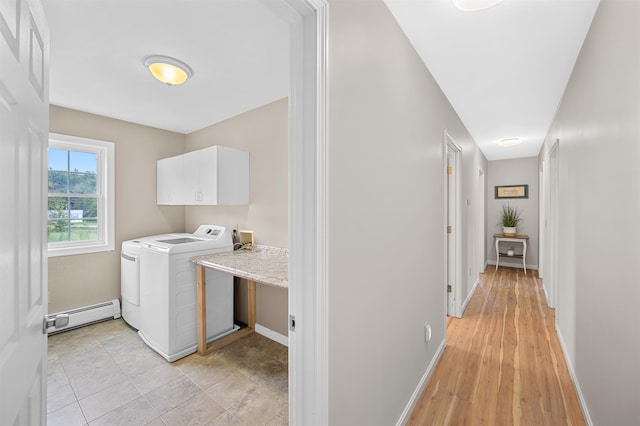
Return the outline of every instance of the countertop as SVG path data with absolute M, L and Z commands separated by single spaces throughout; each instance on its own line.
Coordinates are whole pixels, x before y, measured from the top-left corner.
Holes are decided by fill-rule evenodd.
M 246 250 L 242 249 L 233 251 L 200 256 L 192 258 L 191 261 L 202 266 L 222 271 L 233 275 L 242 278 L 268 285 L 288 289 L 288 249 L 261 245 L 255 245 L 251 250 Z

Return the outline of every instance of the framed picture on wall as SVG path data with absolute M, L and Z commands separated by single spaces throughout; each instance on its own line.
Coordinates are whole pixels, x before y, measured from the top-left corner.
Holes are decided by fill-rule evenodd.
M 495 186 L 495 199 L 524 199 L 528 198 L 528 183 L 523 185 L 507 185 Z

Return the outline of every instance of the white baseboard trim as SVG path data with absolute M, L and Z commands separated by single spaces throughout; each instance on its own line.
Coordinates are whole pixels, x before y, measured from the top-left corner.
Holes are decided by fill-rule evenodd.
M 549 301 L 549 295 L 547 291 L 547 289 L 543 281 L 542 287 L 545 297 L 545 299 L 547 303 L 548 306 L 551 307 Z M 556 308 L 551 308 L 554 309 Z
M 500 266 L 511 267 L 522 267 L 522 262 L 518 263 L 507 263 L 503 261 L 501 261 Z M 538 270 L 538 265 L 528 264 L 526 266 L 528 271 L 529 270 Z M 488 260 L 487 262 L 487 266 L 491 265 L 493 266 L 497 265 L 495 260 Z
M 472 288 L 462 306 L 461 312 L 461 316 L 463 316 L 465 310 L 477 288 L 479 284 L 479 276 L 472 287 Z
M 255 328 L 256 333 L 268 338 L 281 344 L 288 347 L 288 337 L 281 334 L 268 328 L 256 323 Z
M 590 416 L 584 396 L 582 392 L 572 364 L 569 356 L 568 351 L 560 330 L 556 325 L 556 330 L 561 348 L 573 383 L 578 397 L 580 406 L 585 420 L 585 423 L 589 426 L 593 426 L 593 422 Z
M 396 426 L 403 426 L 408 422 L 409 418 L 429 379 L 441 357 L 446 347 L 446 340 L 443 339 L 434 357 L 431 361 L 406 406 L 396 424 Z

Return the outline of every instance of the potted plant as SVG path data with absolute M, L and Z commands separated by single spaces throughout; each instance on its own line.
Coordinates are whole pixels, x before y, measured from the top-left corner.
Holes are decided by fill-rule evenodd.
M 521 216 L 517 206 L 514 207 L 507 204 L 503 205 L 501 217 L 501 221 L 503 228 L 503 234 L 506 236 L 516 236 L 516 228 L 521 221 Z

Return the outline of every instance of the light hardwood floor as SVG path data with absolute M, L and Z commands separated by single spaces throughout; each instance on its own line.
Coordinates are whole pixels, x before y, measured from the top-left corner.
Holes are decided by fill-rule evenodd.
M 501 267 L 496 273 L 491 265 L 481 278 L 477 289 L 461 319 L 449 318 L 447 322 L 447 346 L 411 416 L 407 425 L 584 425 L 584 421 L 554 326 L 555 311 L 547 306 L 545 296 L 535 270 L 525 275 L 522 270 Z

